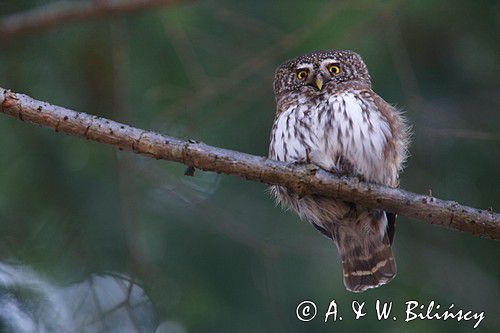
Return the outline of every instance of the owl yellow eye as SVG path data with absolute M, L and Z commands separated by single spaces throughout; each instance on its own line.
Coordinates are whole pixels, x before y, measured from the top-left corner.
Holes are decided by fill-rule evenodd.
M 340 73 L 340 71 L 341 71 L 339 66 L 335 65 L 328 65 L 327 70 L 328 68 L 328 70 L 331 74 L 336 75 Z
M 308 75 L 308 71 L 306 70 L 300 70 L 298 71 L 297 72 L 297 78 L 301 81 L 305 80 L 306 79 Z

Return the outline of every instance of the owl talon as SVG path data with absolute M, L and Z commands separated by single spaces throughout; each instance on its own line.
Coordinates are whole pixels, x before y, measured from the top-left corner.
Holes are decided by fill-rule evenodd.
M 334 166 L 330 168 L 329 172 L 337 175 L 341 177 L 348 176 L 350 176 L 349 175 L 348 171 L 342 168 L 341 168 Z
M 329 171 L 331 173 L 341 175 L 342 173 L 340 169 L 334 166 L 332 166 Z
M 312 173 L 316 173 L 319 169 L 321 169 L 320 167 L 314 164 L 309 163 L 305 160 L 298 160 L 291 162 L 288 164 L 294 167 L 297 166 L 301 166 L 305 168 L 308 172 Z
M 306 170 L 310 172 L 312 174 L 314 174 L 319 170 L 321 169 L 316 165 L 312 164 L 306 164 L 306 167 L 305 165 Z
M 304 166 L 309 164 L 305 161 L 307 160 L 302 159 L 300 160 L 295 160 L 289 163 L 289 165 L 294 166 Z

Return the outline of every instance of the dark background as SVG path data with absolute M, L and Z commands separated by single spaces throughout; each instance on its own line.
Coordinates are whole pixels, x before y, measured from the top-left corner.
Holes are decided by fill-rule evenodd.
M 185 166 L 148 159 L 96 143 L 60 134 L 2 116 L 0 122 L 0 260 L 10 266 L 28 268 L 57 288 L 67 288 L 96 274 L 121 273 L 137 282 L 152 305 L 153 324 L 136 329 L 154 332 L 160 322 L 164 332 L 315 332 L 341 330 L 409 331 L 413 332 L 470 331 L 475 322 L 423 321 L 403 322 L 405 301 L 413 299 L 425 304 L 434 299 L 444 309 L 454 302 L 455 308 L 486 312 L 478 331 L 500 331 L 499 248 L 497 242 L 399 217 L 394 248 L 399 274 L 391 284 L 359 295 L 344 291 L 339 257 L 333 244 L 293 214 L 276 209 L 264 185 L 229 176 L 197 171 L 194 178 L 183 176 Z M 186 139 L 193 138 L 212 145 L 265 156 L 275 107 L 271 89 L 275 66 L 289 58 L 318 49 L 352 49 L 362 55 L 372 75 L 375 91 L 389 102 L 403 109 L 413 128 L 413 141 L 401 184 L 407 190 L 453 200 L 478 208 L 499 207 L 500 7 L 496 1 L 200 1 L 129 15 L 62 25 L 46 31 L 20 36 L 0 44 L 0 86 L 52 103 Z M 319 309 L 318 318 L 304 324 L 295 318 L 295 307 L 306 298 L 315 301 Z M 393 301 L 398 321 L 376 321 L 373 308 L 374 300 Z M 0 16 L 34 8 L 51 1 L 4 1 L 0 1 Z M 344 321 L 324 323 L 324 313 L 331 299 L 337 300 Z M 368 316 L 356 322 L 349 307 L 352 300 L 367 301 Z M 17 286 L 16 302 L 31 304 L 30 295 Z M 113 318 L 101 330 L 112 330 Z M 3 285 L 0 295 L 9 293 L 9 286 Z M 6 332 L 12 323 L 0 324 Z

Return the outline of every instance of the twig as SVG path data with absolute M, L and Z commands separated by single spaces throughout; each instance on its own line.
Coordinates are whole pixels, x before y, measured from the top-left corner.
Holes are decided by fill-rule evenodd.
M 7 40 L 22 35 L 46 30 L 65 23 L 74 22 L 117 15 L 125 15 L 137 12 L 174 4 L 180 2 L 179 0 L 102 0 L 100 1 L 61 1 L 27 11 L 11 15 L 0 19 L 0 40 Z
M 210 146 L 193 140 L 186 141 L 122 124 L 114 121 L 52 105 L 0 88 L 0 112 L 33 123 L 54 129 L 72 135 L 107 144 L 153 158 L 174 161 L 202 170 L 235 175 L 250 180 L 260 181 L 265 183 L 284 186 L 303 194 L 318 194 L 332 197 L 359 204 L 366 207 L 381 209 L 480 236 L 500 240 L 500 215 L 496 213 L 460 205 L 460 204 L 381 185 L 359 182 L 349 178 L 336 176 L 322 170 L 312 172 L 307 167 L 287 164 L 257 156 Z

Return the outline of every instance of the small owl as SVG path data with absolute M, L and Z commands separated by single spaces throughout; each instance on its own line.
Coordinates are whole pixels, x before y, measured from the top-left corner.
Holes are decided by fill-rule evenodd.
M 409 138 L 409 131 L 401 114 L 373 91 L 369 73 L 361 57 L 352 51 L 320 51 L 295 58 L 284 63 L 276 69 L 274 84 L 274 91 L 277 104 L 277 110 L 270 138 L 269 157 L 279 161 L 295 163 L 311 163 L 329 172 L 356 177 L 363 181 L 382 184 L 394 187 L 398 186 L 398 174 L 406 157 Z M 362 207 L 356 204 L 317 195 L 302 196 L 283 187 L 273 186 L 271 190 L 278 203 L 293 210 L 302 218 L 308 221 L 321 233 L 335 242 L 342 260 L 344 284 L 349 291 L 360 292 L 386 284 L 393 279 L 396 273 L 396 265 L 391 248 L 395 230 L 395 215 L 379 210 Z

